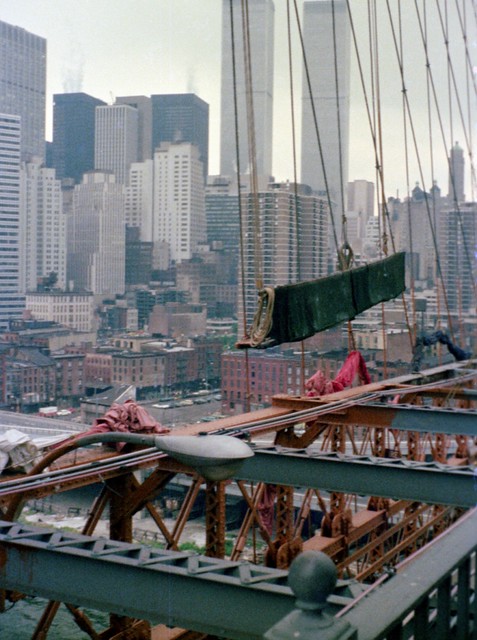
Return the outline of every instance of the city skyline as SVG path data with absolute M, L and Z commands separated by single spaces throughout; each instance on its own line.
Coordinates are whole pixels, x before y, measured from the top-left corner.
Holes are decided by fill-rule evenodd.
M 218 173 L 219 167 L 221 28 L 222 7 L 214 0 L 205 0 L 199 5 L 188 0 L 164 1 L 158 4 L 149 0 L 143 0 L 133 12 L 126 0 L 106 1 L 79 6 L 67 0 L 61 3 L 60 13 L 58 0 L 47 0 L 39 5 L 31 0 L 20 0 L 0 9 L 0 19 L 21 27 L 48 39 L 48 77 L 47 110 L 51 114 L 53 92 L 82 91 L 111 103 L 117 96 L 193 92 L 210 105 L 210 174 Z M 403 147 L 401 82 L 384 3 L 379 5 L 380 40 L 387 45 L 381 53 L 382 119 L 385 133 L 384 146 L 385 187 L 387 195 L 406 195 L 405 161 Z M 273 172 L 277 180 L 293 178 L 291 143 L 290 108 L 285 3 L 275 2 L 274 151 Z M 414 7 L 409 6 L 404 33 L 405 61 L 413 60 L 407 67 L 406 87 L 426 165 L 428 145 L 425 66 Z M 352 51 L 351 109 L 350 114 L 350 161 L 349 180 L 364 179 L 375 181 L 374 159 L 356 66 L 355 56 Z M 441 188 L 446 189 L 448 171 L 446 154 L 456 140 L 463 146 L 465 141 L 455 106 L 452 127 L 447 116 L 446 102 L 441 95 L 446 141 L 442 140 L 435 120 L 435 176 Z M 445 49 L 439 25 L 428 9 L 428 19 L 433 28 L 433 39 L 428 43 L 437 85 L 447 85 Z M 351 0 L 360 49 L 364 50 L 367 18 L 356 0 Z M 295 46 L 295 112 L 300 108 L 301 59 Z M 451 14 L 449 20 L 449 40 L 452 48 L 462 37 L 456 16 Z M 409 179 L 411 189 L 420 177 L 411 147 Z M 463 57 L 454 65 L 459 87 L 465 79 L 465 62 Z M 469 15 L 469 42 L 475 46 L 476 21 Z M 431 186 L 427 172 L 424 178 L 426 190 Z M 470 197 L 471 193 L 467 177 L 465 193 Z M 51 132 L 51 115 L 47 129 Z M 396 12 L 396 2 L 391 9 Z

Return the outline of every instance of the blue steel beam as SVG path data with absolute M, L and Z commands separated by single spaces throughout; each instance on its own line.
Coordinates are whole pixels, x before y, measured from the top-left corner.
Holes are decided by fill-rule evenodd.
M 0 521 L 0 588 L 6 589 L 95 609 L 239 640 L 259 640 L 265 631 L 294 608 L 295 597 L 287 584 L 287 571 L 178 552 L 157 550 L 137 545 Z M 336 611 L 353 600 L 362 590 L 361 585 L 342 581 L 329 600 L 331 610 Z
M 416 501 L 434 504 L 442 504 L 463 507 L 473 507 L 476 503 L 476 481 L 473 467 L 458 467 L 436 463 L 426 463 L 366 456 L 356 456 L 334 453 L 313 453 L 311 448 L 307 451 L 292 449 L 272 448 L 254 449 L 255 455 L 244 462 L 236 477 L 250 481 L 361 494 Z

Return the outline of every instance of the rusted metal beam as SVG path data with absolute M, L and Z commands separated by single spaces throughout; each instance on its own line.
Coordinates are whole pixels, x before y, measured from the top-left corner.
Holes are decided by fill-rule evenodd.
M 477 436 L 477 412 L 470 410 L 429 406 L 422 406 L 391 404 L 375 404 L 363 402 L 336 409 L 320 414 L 319 419 L 322 424 L 348 424 L 419 432 L 428 433 L 442 433 L 450 435 L 462 435 Z M 296 411 L 308 408 L 313 405 L 312 399 L 299 398 L 295 400 Z M 275 397 L 274 402 L 283 403 L 290 407 L 293 401 L 288 398 Z

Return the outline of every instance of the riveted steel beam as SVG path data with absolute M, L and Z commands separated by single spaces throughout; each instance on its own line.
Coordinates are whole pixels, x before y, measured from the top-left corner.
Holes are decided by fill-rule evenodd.
M 288 572 L 259 566 L 184 553 L 153 549 L 134 544 L 108 540 L 0 521 L 0 588 L 17 591 L 127 616 L 239 640 L 259 640 L 265 631 L 294 608 L 295 598 L 287 583 Z M 330 598 L 330 606 L 336 610 L 352 600 L 363 588 L 356 583 L 354 592 L 343 582 Z
M 476 502 L 475 478 L 473 467 L 455 467 L 448 465 L 364 456 L 355 456 L 337 453 L 318 453 L 293 450 L 271 448 L 254 449 L 255 455 L 247 460 L 237 475 L 240 479 L 275 484 L 286 484 L 296 487 L 310 488 L 377 496 L 436 504 L 444 504 L 462 507 L 473 507 Z

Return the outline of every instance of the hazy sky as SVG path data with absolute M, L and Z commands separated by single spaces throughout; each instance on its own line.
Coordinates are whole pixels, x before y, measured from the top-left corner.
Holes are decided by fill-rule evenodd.
M 195 92 L 210 105 L 210 173 L 217 173 L 219 168 L 220 68 L 222 1 L 218 0 L 0 0 L 0 19 L 45 37 L 48 42 L 48 113 L 47 130 L 51 139 L 51 97 L 53 93 L 82 91 L 109 102 L 119 95 Z M 467 98 L 465 92 L 466 63 L 462 46 L 463 39 L 456 12 L 456 5 L 466 17 L 469 34 L 468 44 L 473 66 L 477 69 L 476 17 L 470 0 L 416 0 L 421 12 L 427 7 L 431 64 L 445 131 L 443 140 L 433 106 L 433 146 L 434 174 L 443 190 L 447 194 L 447 167 L 445 149 L 455 139 L 466 149 L 456 98 L 451 101 L 453 117 L 449 119 L 449 106 L 446 57 L 444 41 L 436 7 L 440 6 L 443 14 L 448 6 L 450 49 L 464 113 L 467 120 Z M 386 0 L 378 0 L 380 77 L 386 195 L 406 194 L 406 186 L 401 81 L 389 23 Z M 431 187 L 430 161 L 424 49 L 417 25 L 415 0 L 401 0 L 406 84 L 423 165 L 425 186 Z M 292 178 L 291 128 L 286 25 L 286 0 L 276 0 L 274 117 L 274 174 L 277 179 Z M 375 180 L 374 155 L 353 48 L 352 76 L 349 179 Z M 351 0 L 361 55 L 366 68 L 368 52 L 367 0 Z M 296 50 L 294 67 L 296 114 L 300 113 L 301 62 Z M 420 179 L 413 143 L 409 138 L 410 186 Z M 471 83 L 472 137 L 477 139 L 475 91 Z M 389 0 L 397 27 L 397 0 Z M 466 162 L 467 176 L 471 173 Z

